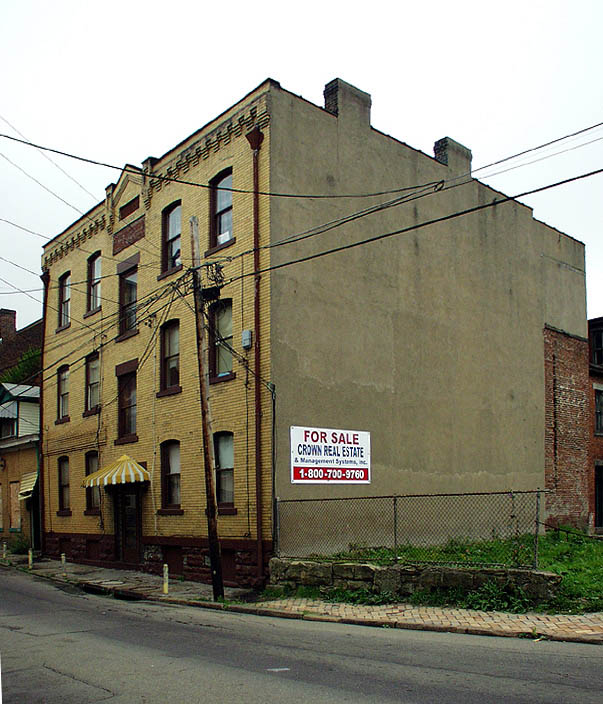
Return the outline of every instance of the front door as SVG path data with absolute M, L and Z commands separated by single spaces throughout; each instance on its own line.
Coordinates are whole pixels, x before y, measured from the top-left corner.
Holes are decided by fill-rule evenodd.
M 116 531 L 118 559 L 124 563 L 136 564 L 140 562 L 141 524 L 140 495 L 138 489 L 128 488 L 119 489 L 116 493 Z

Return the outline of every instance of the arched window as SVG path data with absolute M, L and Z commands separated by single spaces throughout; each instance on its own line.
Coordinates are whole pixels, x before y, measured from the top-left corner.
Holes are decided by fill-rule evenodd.
M 216 479 L 216 499 L 219 506 L 234 506 L 234 435 L 230 432 L 219 432 L 214 434 L 215 477 Z
M 181 267 L 181 201 L 177 201 L 164 210 L 162 216 L 162 272 L 167 272 Z
M 232 318 L 232 301 L 228 299 L 217 301 L 210 309 L 209 318 L 209 363 L 210 377 L 213 381 L 231 378 L 233 369 L 232 345 L 233 341 Z
M 69 366 L 66 365 L 59 368 L 57 372 L 57 421 L 64 422 L 69 421 Z
M 210 248 L 212 248 L 224 245 L 233 239 L 233 223 L 232 212 L 233 208 L 232 187 L 232 169 L 230 168 L 223 171 L 210 181 Z
M 65 456 L 58 458 L 58 486 L 59 508 L 59 512 L 65 512 L 70 510 L 70 490 L 69 467 L 69 458 Z
M 94 312 L 101 308 L 101 300 L 100 296 L 101 290 L 101 251 L 95 253 L 88 259 L 87 276 L 87 312 Z
M 160 385 L 161 391 L 167 391 L 174 392 L 181 391 L 179 370 L 180 366 L 179 353 L 179 320 L 171 320 L 164 324 L 161 329 L 161 356 Z
M 100 509 L 100 487 L 94 486 L 86 489 L 86 513 L 98 513 Z M 97 451 L 88 451 L 85 456 L 85 475 L 87 476 L 96 472 L 99 468 L 99 456 Z
M 181 501 L 181 485 L 180 478 L 181 474 L 180 459 L 180 443 L 175 440 L 167 440 L 161 444 L 161 467 L 162 489 L 162 509 L 179 509 Z

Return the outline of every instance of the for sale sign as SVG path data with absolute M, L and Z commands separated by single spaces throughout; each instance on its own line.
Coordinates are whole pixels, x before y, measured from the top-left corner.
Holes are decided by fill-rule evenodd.
M 355 484 L 370 483 L 370 433 L 366 431 L 344 430 L 296 426 L 290 427 L 291 452 L 291 482 L 311 484 L 323 483 L 334 484 Z

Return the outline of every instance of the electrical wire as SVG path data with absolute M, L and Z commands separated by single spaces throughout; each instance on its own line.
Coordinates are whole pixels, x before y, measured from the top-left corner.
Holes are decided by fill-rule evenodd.
M 87 189 L 78 181 L 67 172 L 58 164 L 43 150 L 38 150 L 43 157 L 52 164 L 62 173 L 93 199 L 97 202 L 97 197 Z M 4 117 L 0 114 L 0 119 L 4 122 L 24 140 L 29 141 L 28 138 Z
M 394 236 L 417 230 L 422 228 L 476 212 L 498 205 L 513 201 L 526 196 L 531 195 L 597 175 L 603 173 L 603 169 L 599 169 L 550 184 L 499 199 L 495 199 L 491 202 L 472 207 L 401 229 L 376 235 L 354 242 L 339 246 L 320 252 L 270 266 L 233 277 L 223 284 L 229 285 L 237 281 L 242 277 L 256 276 L 263 273 L 304 262 L 378 241 Z

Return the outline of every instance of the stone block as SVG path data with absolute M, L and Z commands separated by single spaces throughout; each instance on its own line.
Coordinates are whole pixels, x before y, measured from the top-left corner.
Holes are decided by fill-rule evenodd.
M 374 577 L 373 580 L 374 590 L 378 593 L 382 593 L 387 592 L 395 595 L 400 592 L 401 580 L 401 570 L 397 567 L 375 567 Z
M 333 577 L 340 579 L 363 580 L 372 582 L 374 577 L 375 570 L 379 568 L 372 565 L 365 564 L 343 563 L 333 564 Z

